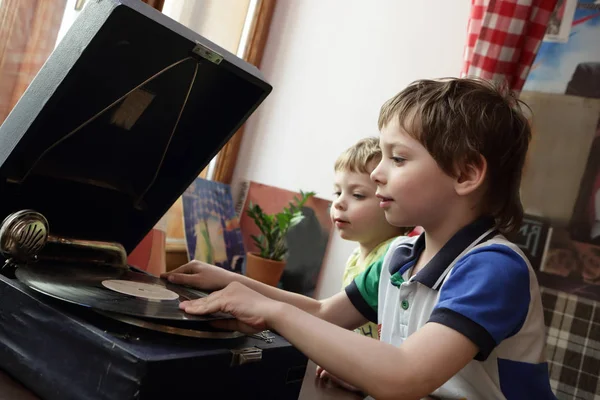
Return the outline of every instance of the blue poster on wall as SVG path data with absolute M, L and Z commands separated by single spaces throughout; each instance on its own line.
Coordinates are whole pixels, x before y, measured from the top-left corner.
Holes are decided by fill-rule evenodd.
M 219 266 L 237 272 L 241 272 L 245 254 L 242 236 L 229 185 L 197 178 L 182 195 L 184 224 L 186 242 L 189 259 L 195 259 Z
M 562 94 L 568 94 L 586 97 L 600 98 L 600 0 L 578 0 L 574 15 L 567 43 L 546 41 L 542 43 L 525 83 L 523 90 Z

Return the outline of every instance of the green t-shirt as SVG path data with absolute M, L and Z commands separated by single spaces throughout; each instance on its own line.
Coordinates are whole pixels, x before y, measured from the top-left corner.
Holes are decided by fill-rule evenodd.
M 360 256 L 360 249 L 356 248 L 347 260 L 342 282 L 343 282 L 342 289 L 351 284 L 354 279 L 373 264 L 378 264 L 377 270 L 380 271 L 383 260 L 389 246 L 395 238 L 392 238 L 380 244 L 369 253 L 363 262 L 359 262 Z M 356 329 L 356 332 L 375 339 L 379 339 L 377 324 L 369 322 L 364 325 Z M 378 288 L 374 286 L 374 292 L 376 293 Z

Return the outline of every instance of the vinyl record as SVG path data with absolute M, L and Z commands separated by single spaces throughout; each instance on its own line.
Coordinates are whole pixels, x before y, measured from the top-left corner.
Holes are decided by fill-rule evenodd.
M 138 317 L 154 319 L 180 321 L 206 321 L 220 319 L 233 318 L 229 315 L 222 313 L 201 316 L 188 314 L 178 308 L 180 301 L 198 298 L 201 293 L 189 290 L 182 286 L 176 285 L 150 275 L 126 269 L 104 266 L 61 265 L 41 263 L 36 263 L 30 265 L 20 266 L 16 272 L 16 277 L 24 284 L 35 290 L 58 299 L 99 310 L 123 314 Z

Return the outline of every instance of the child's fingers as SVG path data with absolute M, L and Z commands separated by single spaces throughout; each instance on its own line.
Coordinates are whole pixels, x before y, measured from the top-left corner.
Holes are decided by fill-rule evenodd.
M 324 371 L 322 367 L 318 366 L 316 368 L 316 376 L 319 377 L 320 377 L 322 371 Z
M 165 278 L 170 282 L 172 283 L 184 285 L 189 285 L 196 281 L 196 276 L 189 274 L 185 272 L 171 272 L 167 275 L 163 276 Z
M 192 274 L 196 272 L 196 266 L 197 262 L 196 261 L 192 261 L 192 262 L 187 263 L 171 271 L 163 273 L 159 276 L 162 278 L 166 278 L 171 275 L 174 274 Z
M 215 313 L 222 310 L 224 301 L 221 291 L 217 291 L 210 294 L 209 296 L 189 301 L 185 301 L 180 303 L 179 308 L 184 310 L 187 313 L 201 315 L 206 314 L 210 314 Z
M 325 370 L 322 370 L 320 375 L 319 377 L 324 380 L 326 379 L 333 380 L 334 378 L 334 376 L 329 373 Z

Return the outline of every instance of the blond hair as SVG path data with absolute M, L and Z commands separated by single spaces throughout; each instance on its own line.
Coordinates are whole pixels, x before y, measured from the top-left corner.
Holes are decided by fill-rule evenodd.
M 336 161 L 334 167 L 334 172 L 342 171 L 371 174 L 372 170 L 372 161 L 377 163 L 381 160 L 382 154 L 379 145 L 379 139 L 376 137 L 368 137 L 360 140 L 343 152 Z
M 334 168 L 334 172 L 349 172 L 371 174 L 373 168 L 372 163 L 374 162 L 379 163 L 382 157 L 382 153 L 379 144 L 379 138 L 375 137 L 369 137 L 360 140 L 350 147 L 345 150 L 338 158 L 335 163 Z M 415 227 L 397 227 L 400 235 L 408 235 Z
M 450 176 L 455 176 L 468 165 L 480 165 L 482 156 L 487 164 L 487 185 L 486 200 L 489 213 L 495 218 L 498 228 L 505 233 L 518 229 L 523 217 L 523 209 L 519 194 L 522 172 L 531 136 L 530 126 L 521 108 L 522 103 L 504 87 L 485 80 L 465 78 L 449 78 L 440 80 L 421 80 L 414 82 L 383 105 L 381 109 L 378 124 L 380 129 L 394 119 L 398 120 L 401 128 L 425 147 L 443 171 Z

